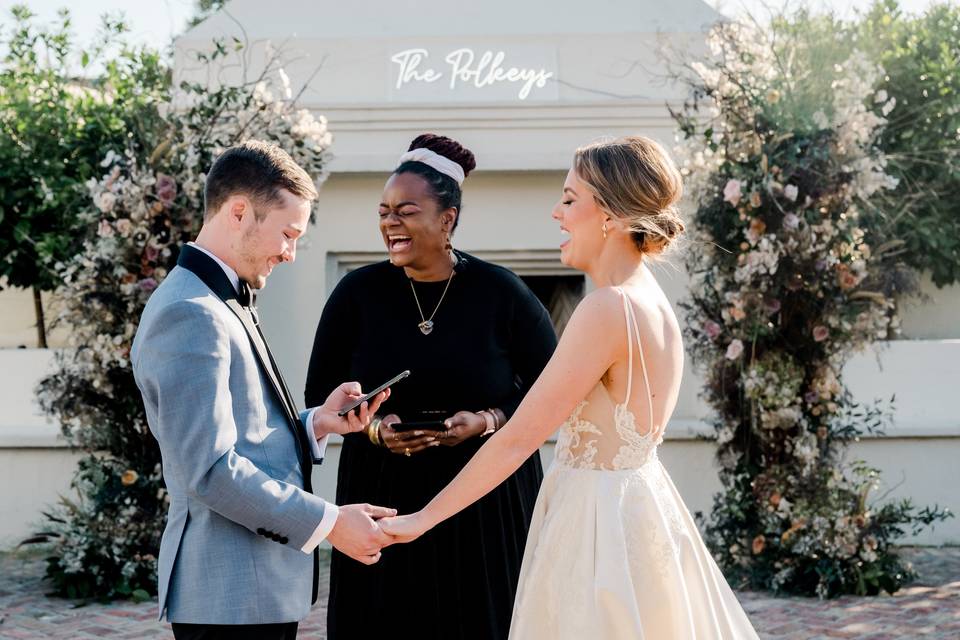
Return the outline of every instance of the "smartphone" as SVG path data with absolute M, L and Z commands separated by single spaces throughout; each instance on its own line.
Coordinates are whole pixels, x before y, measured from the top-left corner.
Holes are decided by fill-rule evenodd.
M 396 431 L 410 431 L 414 430 L 435 431 L 446 431 L 446 426 L 444 422 L 440 420 L 424 420 L 420 421 L 409 421 L 392 424 L 390 427 Z
M 364 395 L 352 404 L 342 409 L 338 412 L 338 416 L 343 417 L 360 406 L 364 402 L 368 401 L 389 387 L 410 375 L 410 371 L 406 370 L 381 385 L 372 391 Z

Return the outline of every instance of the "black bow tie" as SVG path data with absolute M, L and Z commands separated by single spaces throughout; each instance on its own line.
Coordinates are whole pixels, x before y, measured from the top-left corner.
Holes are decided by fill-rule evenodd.
M 237 297 L 238 302 L 244 307 L 250 308 L 254 308 L 256 304 L 256 293 L 254 289 L 252 289 L 246 281 L 240 279 L 239 286 L 239 291 Z

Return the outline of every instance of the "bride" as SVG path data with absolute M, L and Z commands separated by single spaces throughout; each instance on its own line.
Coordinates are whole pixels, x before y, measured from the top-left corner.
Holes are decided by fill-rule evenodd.
M 566 327 L 555 354 L 510 421 L 484 445 L 457 477 L 419 513 L 380 520 L 382 529 L 400 541 L 410 541 L 455 514 L 500 484 L 549 437 L 560 423 L 555 460 L 544 481 L 534 510 L 509 636 L 519 639 L 645 638 L 650 639 L 757 638 L 755 631 L 702 541 L 690 515 L 656 453 L 677 400 L 683 364 L 682 334 L 672 308 L 646 264 L 684 231 L 676 208 L 682 189 L 680 174 L 659 144 L 645 137 L 627 137 L 578 148 L 553 217 L 570 237 L 561 246 L 561 262 L 586 272 L 598 287 L 579 304 Z

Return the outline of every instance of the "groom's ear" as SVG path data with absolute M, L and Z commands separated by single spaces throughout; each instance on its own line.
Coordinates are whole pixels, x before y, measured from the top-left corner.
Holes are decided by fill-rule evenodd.
M 228 226 L 232 229 L 238 229 L 242 226 L 245 216 L 252 215 L 251 203 L 246 197 L 238 194 L 229 197 L 222 206 L 220 213 L 226 217 Z

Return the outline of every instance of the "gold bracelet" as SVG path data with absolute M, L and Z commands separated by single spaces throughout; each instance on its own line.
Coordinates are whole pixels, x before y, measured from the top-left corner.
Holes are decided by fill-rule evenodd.
M 382 422 L 380 418 L 374 418 L 368 426 L 366 431 L 368 438 L 373 445 L 378 447 L 382 446 L 380 439 L 379 430 Z

